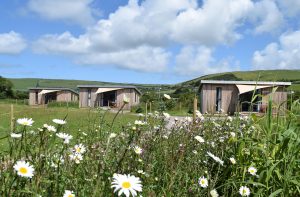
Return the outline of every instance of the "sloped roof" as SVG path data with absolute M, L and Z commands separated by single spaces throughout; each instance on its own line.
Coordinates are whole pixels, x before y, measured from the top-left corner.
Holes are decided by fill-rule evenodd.
M 281 86 L 289 86 L 293 83 L 289 82 L 280 82 L 264 81 L 232 81 L 216 80 L 201 80 L 200 83 L 203 84 L 226 84 L 243 85 L 262 85 Z
M 66 91 L 70 91 L 76 94 L 80 94 L 74 90 L 70 88 L 56 87 L 31 87 L 27 89 L 32 90 L 57 90 Z
M 107 85 L 102 86 L 104 85 L 79 85 L 76 87 L 81 88 L 112 88 L 127 89 L 134 89 L 140 94 L 142 94 L 140 90 L 138 90 L 136 86 L 126 86 L 110 85 L 105 86 Z

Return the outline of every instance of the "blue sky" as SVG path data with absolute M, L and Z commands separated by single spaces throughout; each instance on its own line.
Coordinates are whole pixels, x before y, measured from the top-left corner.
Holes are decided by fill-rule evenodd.
M 144 83 L 175 83 L 194 78 L 206 74 L 229 71 L 267 69 L 300 69 L 300 23 L 298 19 L 300 15 L 300 0 L 206 0 L 202 1 L 190 0 L 87 0 L 8 0 L 2 2 L 0 6 L 0 74 L 5 77 L 21 78 L 43 78 L 76 79 L 121 82 Z

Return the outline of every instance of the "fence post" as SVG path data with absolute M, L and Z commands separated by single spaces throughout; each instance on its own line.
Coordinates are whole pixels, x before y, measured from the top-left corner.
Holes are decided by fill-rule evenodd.
M 11 123 L 10 121 L 11 125 L 10 124 L 11 127 L 11 132 L 13 132 L 14 128 L 14 108 L 12 103 L 11 106 L 11 115 L 10 119 Z
M 193 104 L 193 120 L 195 121 L 196 120 L 196 116 L 197 104 L 197 100 L 196 96 L 195 96 Z
M 146 122 L 147 120 L 147 114 L 148 102 L 146 102 L 145 112 Z

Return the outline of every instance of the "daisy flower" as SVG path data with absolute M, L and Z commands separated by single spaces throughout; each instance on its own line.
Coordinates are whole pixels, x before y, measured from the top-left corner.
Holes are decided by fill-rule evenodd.
M 202 178 L 199 178 L 198 182 L 201 187 L 204 188 L 208 187 L 208 180 L 204 177 L 200 177 Z
M 143 149 L 138 146 L 135 146 L 134 148 L 134 152 L 139 155 L 142 154 L 143 150 Z
M 256 175 L 257 169 L 256 168 L 251 166 L 251 167 L 248 168 L 248 172 L 252 175 Z
M 81 154 L 70 154 L 69 156 L 71 160 L 75 161 L 76 164 L 79 164 L 81 160 L 82 162 L 83 158 Z
M 168 113 L 164 112 L 163 111 L 163 116 L 167 119 L 171 118 L 170 117 L 170 115 Z
M 15 165 L 13 167 L 19 176 L 31 178 L 33 177 L 34 169 L 30 164 L 24 161 L 17 161 Z
M 114 188 L 114 192 L 117 192 L 118 190 L 118 196 L 120 196 L 124 193 L 126 197 L 130 197 L 130 193 L 133 197 L 137 196 L 137 192 L 141 192 L 142 190 L 142 186 L 140 178 L 130 175 L 114 174 L 113 177 L 112 186 L 110 187 Z
M 75 196 L 74 192 L 69 190 L 65 190 L 65 192 L 63 196 L 64 197 L 75 197 Z
M 243 196 L 249 196 L 250 194 L 250 189 L 249 188 L 245 186 L 241 186 L 239 190 L 240 195 Z
M 22 136 L 22 134 L 15 133 L 11 133 L 11 137 L 14 138 L 21 138 Z
M 207 152 L 208 156 L 209 156 L 215 160 L 215 161 L 219 163 L 223 166 L 224 162 L 225 161 L 223 161 L 218 157 L 209 152 Z
M 30 119 L 27 118 L 20 118 L 22 119 L 18 119 L 17 122 L 19 124 L 25 126 L 32 126 L 32 125 L 34 122 L 31 117 Z
M 111 133 L 109 136 L 109 138 L 114 138 L 118 135 L 115 133 Z
M 124 104 L 128 104 L 130 100 L 129 99 L 128 97 L 124 95 L 123 98 L 123 102 Z
M 236 164 L 236 160 L 232 157 L 229 158 L 229 159 L 232 164 Z
M 230 132 L 231 137 L 234 138 L 236 137 L 236 134 L 234 132 Z
M 219 197 L 219 195 L 216 189 L 214 189 L 210 191 L 210 195 L 213 197 Z
M 74 147 L 74 152 L 78 154 L 82 154 L 86 152 L 86 149 L 84 145 L 82 144 L 76 144 Z
M 65 120 L 57 119 L 53 119 L 52 121 L 57 124 L 62 125 L 66 124 L 66 121 Z
M 73 137 L 74 136 L 68 135 L 70 134 L 63 133 L 59 132 L 61 133 L 57 133 L 56 136 L 62 139 L 63 139 L 65 144 L 68 144 Z
M 135 123 L 133 124 L 138 125 L 145 125 L 146 123 L 140 120 L 135 120 Z
M 170 100 L 171 98 L 171 96 L 167 94 L 162 95 L 167 99 Z
M 195 138 L 198 142 L 203 143 L 206 141 L 200 136 L 195 136 Z

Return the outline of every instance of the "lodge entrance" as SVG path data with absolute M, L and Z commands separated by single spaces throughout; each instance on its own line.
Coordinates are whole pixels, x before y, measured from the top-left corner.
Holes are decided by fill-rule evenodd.
M 57 92 L 51 92 L 53 93 L 49 93 L 45 94 L 45 104 L 47 104 L 52 101 L 56 101 L 57 99 Z
M 109 92 L 105 92 L 101 93 L 100 106 L 102 107 L 106 106 L 113 107 L 117 107 L 116 99 L 117 91 L 107 91 Z
M 253 95 L 253 93 L 254 91 L 247 92 L 239 95 L 240 107 L 241 112 L 260 112 L 261 110 L 262 104 L 261 89 L 257 89 Z M 255 98 L 253 101 L 252 100 L 254 98 Z M 250 102 L 252 101 L 252 103 Z

